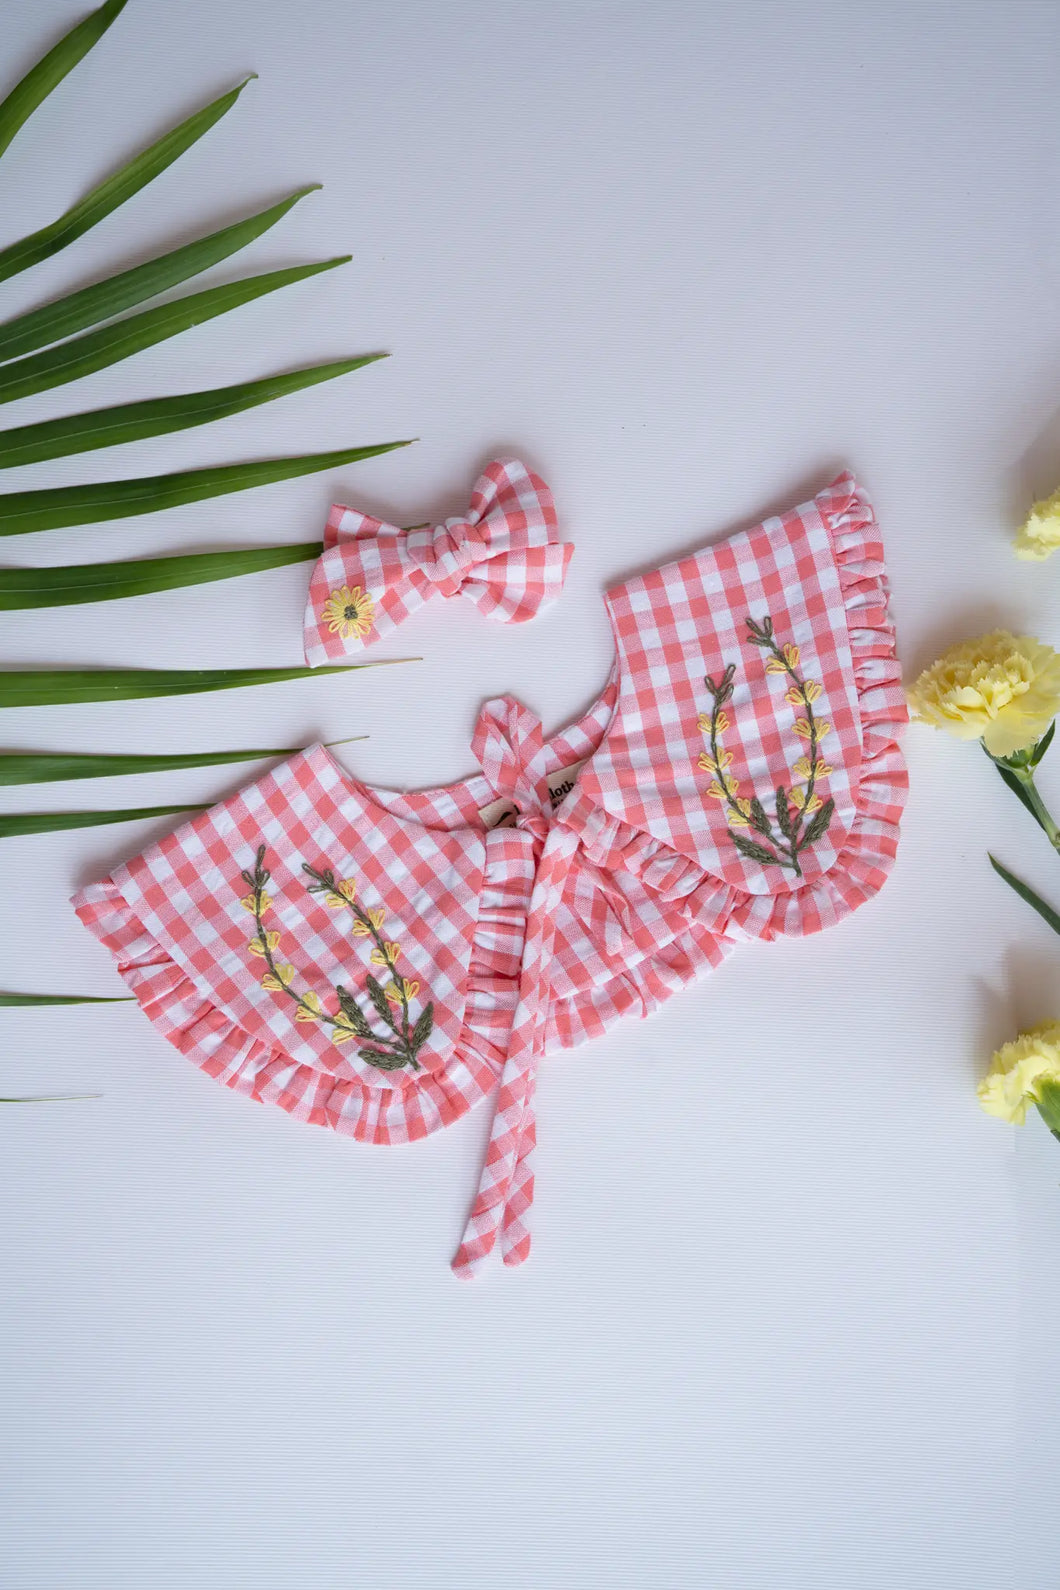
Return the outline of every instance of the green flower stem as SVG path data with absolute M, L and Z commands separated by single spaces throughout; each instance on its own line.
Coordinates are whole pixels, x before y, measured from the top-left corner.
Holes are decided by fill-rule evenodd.
M 1026 766 L 1009 766 L 1008 770 L 1020 786 L 1025 797 L 1025 803 L 1044 831 L 1054 849 L 1060 852 L 1060 829 L 1047 808 L 1036 786 L 1033 768 Z

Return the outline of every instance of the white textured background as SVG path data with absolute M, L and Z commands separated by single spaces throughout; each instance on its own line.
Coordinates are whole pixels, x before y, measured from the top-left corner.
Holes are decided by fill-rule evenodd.
M 1044 841 L 975 749 L 912 730 L 912 793 L 898 867 L 882 897 L 825 938 L 746 951 L 655 1018 L 546 1066 L 541 1085 L 536 1253 L 527 1268 L 460 1286 L 446 1265 L 476 1180 L 486 1112 L 409 1151 L 365 1149 L 228 1094 L 168 1048 L 133 1007 L 0 1013 L 0 1092 L 101 1091 L 97 1102 L 0 1110 L 8 1213 L 2 1363 L 9 1467 L 3 1584 L 11 1590 L 1046 1590 L 1054 1586 L 1060 1150 L 1036 1119 L 1019 1133 L 979 1113 L 972 1089 L 996 1043 L 1060 1008 L 1060 942 L 988 872 L 987 844 L 1058 899 L 1060 872 Z M 7 561 L 41 564 L 316 537 L 333 496 L 405 522 L 452 513 L 494 449 L 518 450 L 551 481 L 577 553 L 564 600 L 536 625 L 506 631 L 453 602 L 410 622 L 384 654 L 425 658 L 404 668 L 174 702 L 4 713 L 6 748 L 191 750 L 371 734 L 346 760 L 363 778 L 404 787 L 469 773 L 468 737 L 481 698 L 510 689 L 557 727 L 596 696 L 611 660 L 601 586 L 804 497 L 849 463 L 874 493 L 888 544 L 902 657 L 913 672 L 950 641 L 999 622 L 1060 644 L 1060 567 L 1016 564 L 1009 537 L 1030 496 L 1060 482 L 1059 9 L 1030 0 L 591 3 L 587 1 L 135 0 L 105 40 L 27 126 L 0 165 L 0 243 L 47 221 L 145 141 L 254 69 L 261 78 L 195 152 L 76 247 L 0 290 L 4 316 L 237 218 L 316 178 L 326 187 L 214 280 L 351 250 L 352 264 L 2 415 L 5 425 L 385 347 L 389 362 L 204 430 L 8 474 L 5 490 L 413 436 L 417 446 L 368 465 L 158 516 L 6 542 Z M 298 663 L 304 568 L 128 603 L 4 616 L 1 660 L 16 665 L 276 665 Z M 165 830 L 166 821 L 2 843 L 0 987 L 120 993 L 109 959 L 71 915 L 67 894 Z M 4 792 L 6 809 L 212 800 L 256 775 L 255 766 Z M 0 69 L 6 86 L 81 13 L 80 0 L 5 0 Z M 1060 759 L 1042 781 L 1060 806 Z

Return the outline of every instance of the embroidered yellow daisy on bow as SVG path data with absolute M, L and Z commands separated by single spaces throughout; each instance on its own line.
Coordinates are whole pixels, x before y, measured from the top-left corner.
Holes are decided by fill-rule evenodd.
M 364 639 L 370 632 L 374 623 L 374 600 L 361 586 L 344 586 L 330 592 L 323 608 L 323 619 L 331 633 L 336 634 L 343 640 L 353 637 Z

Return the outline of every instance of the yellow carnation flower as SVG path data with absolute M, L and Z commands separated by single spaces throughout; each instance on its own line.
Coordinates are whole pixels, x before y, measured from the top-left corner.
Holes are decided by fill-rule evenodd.
M 1000 1048 L 994 1055 L 991 1070 L 978 1086 L 977 1091 L 980 1104 L 987 1113 L 1017 1124 L 1024 1122 L 1028 1104 L 1038 1103 L 1044 1085 L 1060 1083 L 1060 1021 L 1050 1021 L 1033 1028 Z
M 1033 504 L 1028 518 L 1018 531 L 1015 547 L 1016 556 L 1024 560 L 1044 560 L 1060 547 L 1060 489 L 1049 497 Z
M 999 630 L 953 647 L 920 676 L 908 694 L 914 719 L 945 730 L 959 739 L 982 739 L 989 754 L 1002 758 L 1031 745 L 1041 738 L 1060 709 L 1060 655 L 1036 639 Z

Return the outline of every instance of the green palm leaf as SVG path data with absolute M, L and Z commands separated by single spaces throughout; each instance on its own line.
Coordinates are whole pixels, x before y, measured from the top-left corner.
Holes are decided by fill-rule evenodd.
M 0 569 L 0 611 L 42 608 L 106 601 L 211 582 L 307 561 L 320 555 L 321 542 L 287 544 L 276 547 L 226 551 L 121 562 L 22 569 Z
M 77 996 L 0 993 L 0 1008 L 77 1005 L 95 1003 L 129 1002 L 136 996 Z
M 303 196 L 320 188 L 320 183 L 301 188 L 286 199 L 243 220 L 116 275 L 34 309 L 0 325 L 0 361 L 6 361 L 71 336 L 101 321 L 110 319 L 204 271 L 255 241 L 284 217 Z
M 171 474 L 0 495 L 0 536 L 16 535 L 140 515 L 296 477 L 387 453 L 411 444 L 406 440 L 294 457 L 267 459 Z
M 0 105 L 0 155 L 4 152 L 22 126 L 32 113 L 89 51 L 116 19 L 128 0 L 107 0 L 106 4 L 85 18 L 70 31 L 30 69 Z
M 0 752 L 0 788 L 25 784 L 143 774 L 160 771 L 179 770 L 296 755 L 306 748 L 298 746 L 189 753 L 154 754 L 107 754 L 85 753 Z M 367 737 L 354 736 L 331 744 L 344 744 Z
M 285 668 L 198 670 L 104 669 L 76 670 L 0 670 L 0 709 L 163 697 L 213 691 L 306 678 L 382 666 L 413 659 L 380 659 L 365 663 Z
M 0 367 L 0 404 L 31 396 L 111 366 L 151 346 L 285 286 L 348 263 L 349 255 L 258 275 L 193 294 L 68 341 L 59 346 Z
M 201 803 L 186 805 L 168 805 L 105 811 L 85 811 L 46 813 L 0 813 L 0 838 L 40 834 L 164 816 L 207 809 Z
M 102 448 L 205 424 L 350 372 L 388 356 L 380 353 L 309 367 L 247 383 L 90 411 L 0 432 L 0 469 Z
M 242 83 L 195 113 L 140 153 L 118 171 L 93 188 L 84 198 L 47 226 L 0 250 L 0 281 L 5 280 L 57 253 L 88 231 L 151 182 L 210 130 L 231 108 L 254 74 L 250 74 Z

